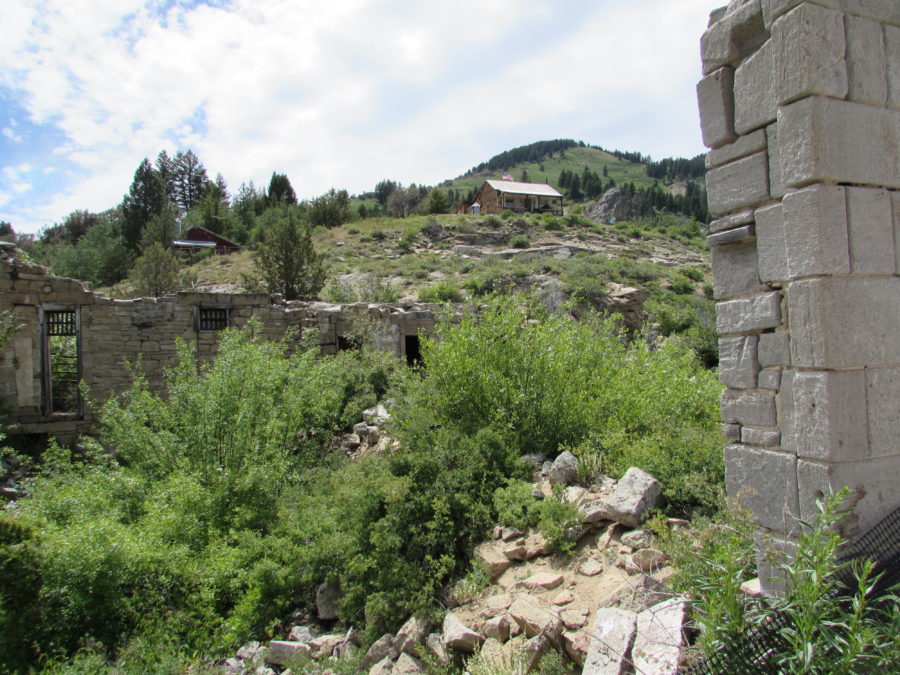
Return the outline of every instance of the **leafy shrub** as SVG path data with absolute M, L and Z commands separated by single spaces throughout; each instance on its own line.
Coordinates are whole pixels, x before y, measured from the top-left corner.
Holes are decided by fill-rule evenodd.
M 515 215 L 513 211 L 509 209 L 505 209 L 501 212 L 500 217 L 501 219 L 509 221 L 515 217 Z
M 387 236 L 385 232 L 379 228 L 372 229 L 371 236 L 373 240 L 379 241 L 383 241 Z
M 544 228 L 549 231 L 560 231 L 564 229 L 563 225 L 558 218 L 550 214 L 544 214 L 542 218 L 543 218 Z
M 676 273 L 672 278 L 671 283 L 671 287 L 673 292 L 680 295 L 691 293 L 693 290 L 693 283 L 688 277 L 680 273 Z
M 458 286 L 453 282 L 448 280 L 444 280 L 423 288 L 419 290 L 418 297 L 421 302 L 432 303 L 457 303 L 462 301 L 462 295 Z
M 696 266 L 692 267 L 681 268 L 681 272 L 684 276 L 693 281 L 698 282 L 702 281 L 704 276 L 704 271 L 701 267 Z
M 500 218 L 495 215 L 489 215 L 485 222 L 486 226 L 496 229 L 502 227 L 503 222 Z
M 527 235 L 519 234 L 520 235 L 515 235 L 510 238 L 508 244 L 513 248 L 517 248 L 522 249 L 526 248 L 530 245 L 530 241 Z
M 360 229 L 355 226 L 351 226 L 347 229 L 347 233 L 350 235 L 355 235 L 360 233 Z

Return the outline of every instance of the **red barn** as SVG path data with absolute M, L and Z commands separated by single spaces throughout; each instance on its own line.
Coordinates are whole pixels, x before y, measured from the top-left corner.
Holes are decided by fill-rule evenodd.
M 241 251 L 241 246 L 221 235 L 200 226 L 194 226 L 183 233 L 183 239 L 173 240 L 173 248 L 177 251 L 182 251 L 192 255 L 204 250 L 214 248 L 217 254 L 226 254 Z

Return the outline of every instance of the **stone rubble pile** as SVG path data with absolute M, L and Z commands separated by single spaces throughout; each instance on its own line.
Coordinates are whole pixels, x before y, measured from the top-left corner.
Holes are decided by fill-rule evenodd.
M 569 534 L 577 540 L 575 558 L 567 562 L 552 554 L 542 534 L 535 530 L 521 531 L 501 524 L 494 528 L 492 539 L 481 544 L 474 554 L 492 581 L 488 589 L 448 611 L 439 625 L 414 615 L 394 634 L 384 634 L 360 656 L 361 646 L 355 630 L 327 632 L 316 625 L 292 625 L 285 638 L 264 644 L 248 643 L 222 665 L 222 671 L 234 675 L 292 675 L 299 659 L 315 659 L 324 673 L 330 672 L 328 664 L 357 658 L 359 672 L 382 675 L 426 673 L 425 663 L 450 665 L 471 657 L 499 668 L 514 663 L 533 669 L 548 651 L 557 650 L 590 675 L 630 672 L 657 675 L 677 672 L 685 641 L 686 601 L 666 591 L 663 584 L 671 573 L 664 554 L 652 547 L 653 535 L 639 526 L 649 511 L 658 505 L 662 491 L 657 480 L 635 467 L 618 481 L 602 476 L 587 488 L 576 485 L 577 467 L 570 453 L 562 453 L 552 464 L 533 457 L 540 480 L 534 484 L 535 498 L 549 498 L 553 485 L 561 485 L 564 498 L 576 505 L 583 515 L 582 527 Z M 341 591 L 323 582 L 315 595 L 318 621 L 333 625 Z M 388 416 L 385 408 L 366 410 L 366 422 L 384 422 Z

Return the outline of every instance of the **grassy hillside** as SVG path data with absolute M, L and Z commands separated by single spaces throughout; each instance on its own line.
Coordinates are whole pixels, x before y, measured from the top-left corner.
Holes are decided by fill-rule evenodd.
M 440 186 L 459 189 L 461 194 L 465 194 L 471 189 L 477 189 L 487 179 L 499 179 L 504 172 L 512 175 L 514 179 L 521 180 L 522 172 L 526 170 L 529 181 L 547 183 L 558 188 L 560 173 L 565 170 L 581 174 L 585 167 L 603 176 L 606 183 L 611 178 L 619 185 L 628 182 L 634 183 L 636 187 L 650 187 L 655 181 L 647 175 L 645 165 L 618 158 L 607 152 L 592 147 L 573 147 L 553 154 L 540 161 L 516 163 L 505 170 L 484 170 L 476 172 L 469 172 L 452 180 L 444 181 Z

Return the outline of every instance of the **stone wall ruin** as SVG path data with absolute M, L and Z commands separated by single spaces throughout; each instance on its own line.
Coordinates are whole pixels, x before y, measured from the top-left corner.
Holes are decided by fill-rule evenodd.
M 51 381 L 52 340 L 61 335 L 75 344 L 74 381 L 82 380 L 89 387 L 91 399 L 101 401 L 128 388 L 132 379 L 125 363 L 139 364 L 152 389 L 162 389 L 164 368 L 175 363 L 177 356 L 176 340 L 182 339 L 195 348 L 198 360 L 210 359 L 216 352 L 221 327 L 242 327 L 254 316 L 263 324 L 261 335 L 267 339 L 281 339 L 289 329 L 299 334 L 317 328 L 320 348 L 325 354 L 351 347 L 352 336 L 362 327 L 372 332 L 375 345 L 407 359 L 418 358 L 418 336 L 433 332 L 437 314 L 435 305 L 413 304 L 358 304 L 342 305 L 319 302 L 285 302 L 279 296 L 266 294 L 222 294 L 183 292 L 158 298 L 116 300 L 88 291 L 80 281 L 49 275 L 46 269 L 15 260 L 14 247 L 4 246 L 0 253 L 0 310 L 14 310 L 18 328 L 0 354 L 0 403 L 8 421 L 17 425 L 15 432 L 53 434 L 66 439 L 90 429 L 94 412 L 79 399 L 68 404 L 53 395 L 58 382 Z
M 752 511 L 762 539 L 788 550 L 797 519 L 813 519 L 817 495 L 848 485 L 853 515 L 842 524 L 845 537 L 860 535 L 900 503 L 900 86 L 900 0 L 735 0 L 712 14 L 701 44 L 703 77 L 697 87 L 704 143 L 709 147 L 707 184 L 710 209 L 714 217 L 710 237 L 721 357 L 720 378 L 727 388 L 721 401 L 728 491 Z M 771 571 L 760 565 L 763 583 Z

